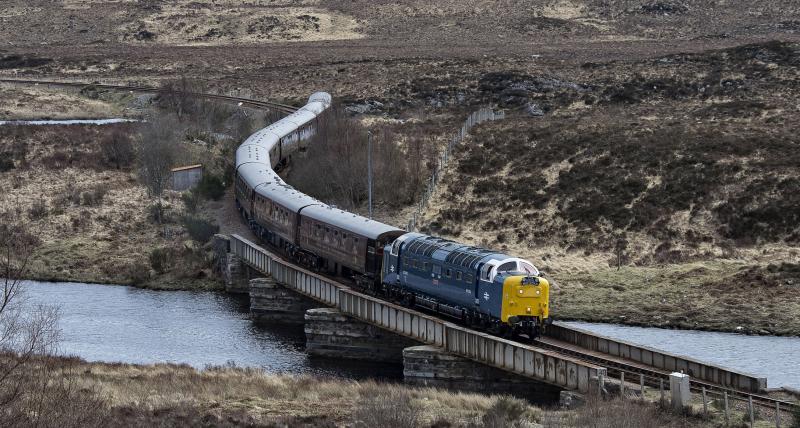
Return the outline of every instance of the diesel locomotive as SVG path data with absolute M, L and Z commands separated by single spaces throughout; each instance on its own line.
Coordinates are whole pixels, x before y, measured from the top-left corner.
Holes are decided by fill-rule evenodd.
M 248 137 L 236 151 L 235 197 L 238 210 L 258 237 L 296 262 L 315 270 L 351 279 L 361 288 L 412 307 L 419 307 L 453 317 L 468 325 L 505 335 L 525 334 L 532 339 L 539 335 L 549 320 L 549 283 L 530 262 L 494 251 L 417 233 L 408 233 L 401 229 L 335 208 L 300 192 L 284 182 L 273 170 L 284 163 L 315 133 L 318 118 L 331 104 L 330 94 L 320 92 L 312 95 L 304 107 Z

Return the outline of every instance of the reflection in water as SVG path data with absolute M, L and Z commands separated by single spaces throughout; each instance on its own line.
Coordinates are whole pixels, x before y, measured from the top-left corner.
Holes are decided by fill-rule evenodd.
M 312 358 L 304 353 L 305 339 L 302 326 L 255 325 L 248 319 L 248 299 L 218 293 L 179 291 L 170 292 L 145 290 L 129 287 L 71 283 L 51 283 L 29 282 L 25 286 L 28 304 L 54 305 L 60 308 L 61 353 L 75 355 L 90 361 L 141 363 L 184 363 L 200 368 L 209 365 L 235 364 L 239 366 L 260 367 L 270 372 L 321 375 L 355 378 L 377 377 L 384 378 L 400 378 L 403 368 L 392 365 Z
M 768 378 L 768 387 L 773 388 L 784 386 L 800 389 L 800 337 L 751 336 L 738 334 L 687 330 L 676 330 L 625 326 L 609 324 L 578 322 L 560 322 L 564 325 L 590 331 L 603 336 L 676 354 Z

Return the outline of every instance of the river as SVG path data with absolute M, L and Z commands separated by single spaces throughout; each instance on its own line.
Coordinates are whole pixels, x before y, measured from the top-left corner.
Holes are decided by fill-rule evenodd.
M 304 335 L 302 327 L 258 326 L 249 321 L 247 299 L 214 292 L 152 291 L 130 287 L 69 283 L 47 283 L 30 281 L 25 283 L 27 304 L 56 306 L 60 309 L 61 353 L 79 356 L 90 361 L 118 361 L 132 363 L 152 363 L 161 362 L 184 363 L 200 368 L 209 365 L 221 365 L 231 362 L 240 366 L 261 367 L 270 372 L 323 375 L 356 378 L 374 377 L 397 378 L 401 376 L 401 369 L 393 365 L 355 363 L 339 360 L 311 358 L 304 353 Z M 800 337 L 747 336 L 738 334 L 636 327 L 567 321 L 564 324 L 628 342 L 639 344 L 767 377 L 769 387 L 787 386 L 800 389 Z
M 61 331 L 59 350 L 61 354 L 78 356 L 89 361 L 140 363 L 185 363 L 198 368 L 233 363 L 238 366 L 259 367 L 274 373 L 308 374 L 359 379 L 366 378 L 401 378 L 403 368 L 385 364 L 368 364 L 320 358 L 311 358 L 304 352 L 305 340 L 302 326 L 287 327 L 279 325 L 267 326 L 255 325 L 249 320 L 247 299 L 221 293 L 181 291 L 152 291 L 132 287 L 71 283 L 51 283 L 28 281 L 25 285 L 25 304 L 54 306 L 59 308 L 59 327 Z

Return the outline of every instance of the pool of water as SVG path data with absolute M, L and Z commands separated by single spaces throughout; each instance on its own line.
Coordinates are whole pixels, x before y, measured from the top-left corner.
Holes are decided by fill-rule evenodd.
M 786 386 L 800 390 L 800 337 L 752 336 L 741 334 L 637 327 L 597 323 L 575 322 L 561 322 L 560 324 L 593 332 L 603 336 L 664 351 L 673 354 L 677 354 L 744 372 L 766 377 L 770 388 Z
M 24 126 L 33 125 L 103 125 L 123 123 L 138 122 L 138 120 L 117 118 L 113 118 L 109 119 L 84 119 L 62 120 L 0 120 L 0 126 L 5 125 L 26 125 Z
M 161 362 L 184 363 L 200 368 L 210 365 L 235 364 L 239 366 L 260 367 L 270 372 L 323 375 L 353 378 L 400 378 L 403 368 L 385 364 L 369 364 L 309 357 L 305 352 L 305 339 L 302 326 L 289 327 L 280 325 L 267 326 L 255 325 L 249 320 L 247 298 L 243 299 L 221 293 L 180 291 L 169 292 L 144 290 L 131 287 L 70 283 L 47 283 L 30 281 L 25 283 L 25 298 L 28 305 L 47 305 L 59 307 L 59 327 L 61 331 L 60 353 L 78 356 L 90 361 L 141 363 L 156 363 Z

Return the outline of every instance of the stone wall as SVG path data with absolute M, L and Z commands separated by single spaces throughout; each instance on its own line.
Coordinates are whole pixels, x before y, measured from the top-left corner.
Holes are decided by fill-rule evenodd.
M 318 308 L 306 311 L 305 318 L 305 330 L 307 342 L 306 349 L 312 355 L 349 359 L 399 363 L 403 362 L 403 349 L 410 346 L 417 346 L 418 342 L 392 333 L 343 315 L 338 309 L 328 308 Z
M 490 394 L 509 394 L 539 402 L 555 403 L 559 401 L 560 388 L 475 362 L 466 358 L 447 353 L 441 348 L 426 345 L 410 347 L 403 350 L 404 379 L 406 383 L 416 385 Z
M 304 324 L 306 310 L 316 307 L 318 303 L 284 287 L 277 284 L 272 277 L 251 279 L 249 282 L 250 310 L 252 319 L 257 322 L 270 322 L 296 324 Z

